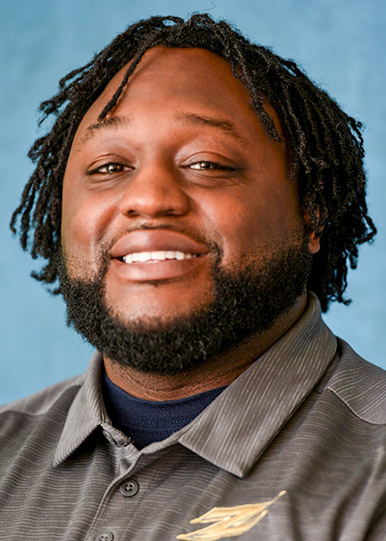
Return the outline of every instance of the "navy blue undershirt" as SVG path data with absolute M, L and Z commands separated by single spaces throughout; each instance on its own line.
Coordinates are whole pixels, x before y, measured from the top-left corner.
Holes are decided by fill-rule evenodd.
M 163 440 L 189 423 L 215 399 L 226 387 L 219 388 L 178 400 L 164 401 L 150 401 L 137 398 L 130 395 L 117 386 L 104 373 L 103 382 L 103 393 L 106 410 L 114 426 L 130 437 L 136 447 L 140 449 L 153 442 Z

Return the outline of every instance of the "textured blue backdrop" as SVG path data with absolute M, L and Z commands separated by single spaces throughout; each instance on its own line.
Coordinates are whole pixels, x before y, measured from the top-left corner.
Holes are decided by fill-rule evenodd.
M 143 1 L 115 0 L 2 0 L 0 7 L 1 32 L 0 45 L 1 96 L 0 103 L 0 161 L 1 165 L 0 212 L 1 263 L 0 267 L 1 353 L 0 403 L 20 397 L 56 381 L 84 371 L 92 349 L 65 325 L 65 310 L 61 300 L 50 296 L 29 275 L 35 264 L 21 250 L 8 229 L 9 216 L 18 203 L 22 188 L 33 169 L 25 154 L 37 135 L 36 125 L 38 103 L 56 92 L 58 79 L 70 70 L 86 63 L 92 55 L 135 20 L 152 15 L 174 14 L 184 17 L 196 11 L 207 11 L 215 18 L 223 17 L 231 21 L 252 40 L 270 46 L 282 56 L 293 58 L 342 105 L 345 111 L 365 122 L 366 165 L 369 176 L 369 204 L 380 231 L 374 246 L 362 248 L 359 269 L 350 274 L 349 294 L 354 300 L 350 307 L 334 306 L 325 318 L 336 333 L 349 340 L 359 353 L 375 363 L 386 367 L 383 343 L 386 315 L 383 279 L 386 268 L 386 233 L 384 169 L 386 164 L 385 139 L 386 112 L 384 90 L 386 85 L 385 50 L 386 3 L 375 0 L 286 0 L 216 0 Z

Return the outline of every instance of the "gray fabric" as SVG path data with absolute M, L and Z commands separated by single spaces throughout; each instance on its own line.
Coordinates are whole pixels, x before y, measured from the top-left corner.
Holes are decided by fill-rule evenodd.
M 13 541 L 94 540 L 166 541 L 178 539 L 224 539 L 288 541 L 310 540 L 315 541 L 385 541 L 386 535 L 386 374 L 357 356 L 344 341 L 336 339 L 320 318 L 319 302 L 311 293 L 307 311 L 300 321 L 235 381 L 191 423 L 162 442 L 156 442 L 138 451 L 122 433 L 112 427 L 104 409 L 101 391 L 102 358 L 95 354 L 85 375 L 61 383 L 33 396 L 0 408 L 0 539 Z

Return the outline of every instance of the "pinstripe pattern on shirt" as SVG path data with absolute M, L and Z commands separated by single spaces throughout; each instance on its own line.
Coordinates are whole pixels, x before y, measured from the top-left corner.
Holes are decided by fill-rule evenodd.
M 341 339 L 337 340 L 321 320 L 318 300 L 311 294 L 309 305 L 302 319 L 220 395 L 191 423 L 165 440 L 154 443 L 138 451 L 126 436 L 112 426 L 104 408 L 100 382 L 102 366 L 100 354 L 94 356 L 85 375 L 61 383 L 23 400 L 0 408 L 0 539 L 7 541 L 38 540 L 93 541 L 102 532 L 110 532 L 115 541 L 169 541 L 198 529 L 189 522 L 208 513 L 213 509 L 262 504 L 284 494 L 253 527 L 239 536 L 240 541 L 256 540 L 385 541 L 386 524 L 386 377 L 383 371 L 362 360 Z M 137 482 L 140 489 L 130 498 L 122 486 L 130 480 Z

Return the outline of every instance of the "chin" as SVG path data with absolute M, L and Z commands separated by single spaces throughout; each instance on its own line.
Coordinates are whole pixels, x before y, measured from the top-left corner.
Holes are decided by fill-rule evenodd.
M 205 303 L 198 303 L 188 306 L 184 303 L 177 307 L 176 305 L 165 307 L 143 306 L 140 310 L 130 311 L 114 310 L 106 303 L 107 309 L 112 316 L 129 330 L 132 330 L 139 327 L 151 330 L 165 329 L 179 321 L 188 319 L 198 313 L 204 313 L 209 306 L 209 302 Z
M 138 288 L 138 291 L 132 291 L 124 296 L 121 291 L 111 297 L 108 290 L 105 290 L 104 301 L 106 307 L 111 315 L 116 318 L 123 324 L 129 327 L 135 326 L 139 324 L 151 328 L 163 327 L 181 318 L 189 317 L 195 313 L 205 311 L 213 301 L 215 296 L 215 288 L 214 284 L 210 284 L 203 290 L 196 287 L 184 287 L 183 289 L 172 287 L 170 288 L 165 285 L 157 284 L 157 287 Z

